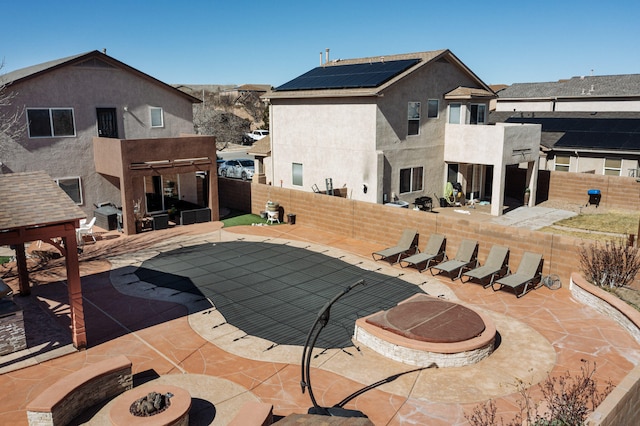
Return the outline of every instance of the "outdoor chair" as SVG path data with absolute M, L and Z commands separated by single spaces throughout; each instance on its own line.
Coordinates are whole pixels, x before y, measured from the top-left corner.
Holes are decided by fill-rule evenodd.
M 400 266 L 403 267 L 415 266 L 418 271 L 421 272 L 429 268 L 432 262 L 437 262 L 445 260 L 447 259 L 445 251 L 446 241 L 445 236 L 441 234 L 432 234 L 423 252 L 405 258 L 400 261 Z M 424 268 L 420 269 L 419 265 L 424 263 Z M 402 264 L 406 262 L 406 266 Z
M 484 265 L 470 270 L 464 273 L 461 278 L 461 282 L 465 283 L 464 278 L 467 277 L 467 283 L 473 279 L 480 281 L 483 285 L 484 288 L 491 286 L 496 278 L 499 278 L 511 272 L 508 265 L 509 257 L 509 249 L 503 246 L 495 245 L 491 248 Z M 485 279 L 489 279 L 488 283 L 484 285 Z
M 452 259 L 436 265 L 429 268 L 432 275 L 435 275 L 433 271 L 434 269 L 440 271 L 437 273 L 446 273 L 452 280 L 459 279 L 462 273 L 467 270 L 477 267 L 478 242 L 474 240 L 464 239 L 461 243 L 455 257 Z M 456 270 L 458 272 L 457 277 L 455 274 Z
M 525 252 L 515 274 L 511 274 L 499 279 L 492 284 L 492 290 L 497 291 L 505 287 L 511 288 L 518 298 L 524 296 L 530 288 L 531 285 L 535 285 L 540 286 L 542 281 L 542 270 L 543 262 L 542 255 L 529 252 Z M 516 291 L 522 286 L 522 293 Z
M 83 240 L 84 235 L 90 235 L 94 242 L 96 242 L 96 239 L 93 233 L 93 227 L 96 221 L 96 217 L 93 217 L 89 222 L 83 221 L 80 222 L 80 227 L 76 229 L 76 236 L 79 243 L 83 243 L 84 239 Z
M 419 251 L 417 246 L 418 244 L 418 232 L 414 229 L 405 229 L 401 237 L 396 246 L 372 253 L 373 260 L 388 260 L 392 265 L 400 261 L 403 255 L 413 254 Z

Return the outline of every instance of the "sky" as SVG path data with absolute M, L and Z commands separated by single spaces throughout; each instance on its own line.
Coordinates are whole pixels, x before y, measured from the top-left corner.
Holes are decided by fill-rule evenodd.
M 330 60 L 379 56 L 444 49 L 449 49 L 486 84 L 508 84 L 524 82 L 545 82 L 578 76 L 640 73 L 640 2 L 633 0 L 592 1 L 556 0 L 511 1 L 355 0 L 290 1 L 286 0 L 182 0 L 112 0 L 108 2 L 89 0 L 1 0 L 3 16 L 0 58 L 5 62 L 0 74 L 48 61 L 91 51 L 106 49 L 109 56 L 169 84 L 268 84 L 276 87 L 320 65 L 320 53 L 330 48 Z

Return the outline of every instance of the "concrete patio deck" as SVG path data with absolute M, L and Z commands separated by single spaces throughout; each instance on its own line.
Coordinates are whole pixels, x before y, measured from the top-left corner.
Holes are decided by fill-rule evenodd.
M 247 333 L 225 320 L 213 301 L 192 292 L 155 285 L 140 279 L 135 270 L 146 262 L 167 251 L 237 241 L 287 245 L 325 254 L 348 265 L 404 282 L 426 293 L 462 303 L 488 314 L 495 322 L 501 338 L 499 347 L 486 359 L 467 367 L 420 370 L 386 359 L 365 347 L 347 346 L 318 351 L 311 374 L 314 393 L 320 404 L 328 407 L 370 384 L 388 380 L 353 399 L 346 407 L 362 411 L 377 425 L 421 424 L 434 425 L 462 425 L 477 403 L 495 399 L 499 414 L 508 419 L 517 411 L 516 380 L 536 384 L 551 374 L 579 373 L 582 359 L 597 363 L 596 379 L 603 388 L 607 379 L 617 385 L 640 361 L 640 345 L 614 321 L 572 299 L 566 284 L 569 277 L 562 277 L 564 286 L 555 292 L 543 287 L 519 299 L 509 292 L 494 292 L 474 283 L 464 284 L 371 260 L 370 254 L 381 246 L 297 225 L 222 228 L 220 223 L 206 223 L 126 237 L 107 233 L 97 244 L 86 244 L 81 266 L 88 349 L 78 353 L 63 340 L 69 323 L 65 289 L 61 274 L 65 271 L 54 262 L 30 277 L 37 283 L 29 299 L 36 305 L 44 305 L 57 321 L 39 316 L 38 321 L 47 326 L 47 333 L 39 335 L 37 350 L 0 357 L 0 387 L 11 390 L 0 403 L 0 424 L 27 424 L 25 408 L 32 399 L 63 375 L 111 356 L 123 354 L 132 359 L 135 385 L 151 380 L 187 388 L 195 401 L 191 413 L 192 424 L 226 424 L 247 400 L 273 403 L 275 416 L 306 412 L 312 402 L 300 389 L 300 363 L 302 348 L 296 344 L 279 344 Z M 110 403 L 85 416 L 80 423 L 108 424 L 107 415 Z M 283 260 L 283 266 L 294 267 L 296 259 Z

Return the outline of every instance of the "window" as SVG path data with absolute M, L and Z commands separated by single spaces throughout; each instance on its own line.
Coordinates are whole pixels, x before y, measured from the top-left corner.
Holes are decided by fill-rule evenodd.
M 292 184 L 298 186 L 302 186 L 303 184 L 303 165 L 299 163 L 292 163 Z
M 484 124 L 485 122 L 486 108 L 486 104 L 470 104 L 470 111 L 469 124 L 475 125 L 480 124 Z
M 68 177 L 62 178 L 55 179 L 56 184 L 78 205 L 84 204 L 83 203 L 81 184 L 81 180 L 80 177 Z
M 453 103 L 449 105 L 449 123 L 452 124 L 460 124 L 461 110 L 461 104 L 459 103 Z
M 560 155 L 556 155 L 555 158 L 555 170 L 558 171 L 562 171 L 567 172 L 569 171 L 570 161 L 570 156 Z
M 616 159 L 606 158 L 604 161 L 604 175 L 615 176 L 620 176 L 622 168 L 622 159 Z
M 46 137 L 54 137 L 75 136 L 75 129 L 73 109 L 69 108 L 51 108 L 33 109 L 27 108 L 27 116 L 29 135 L 30 138 Z
M 420 116 L 421 102 L 408 102 L 408 130 L 407 135 L 419 135 L 420 120 Z
M 400 172 L 400 193 L 405 193 L 418 191 L 422 190 L 423 184 L 423 167 L 413 167 L 415 168 L 401 169 Z
M 428 107 L 427 118 L 438 118 L 439 114 L 439 100 L 435 99 L 429 99 L 428 102 Z
M 151 120 L 151 127 L 164 127 L 163 116 L 163 109 L 159 107 L 152 107 L 150 108 Z

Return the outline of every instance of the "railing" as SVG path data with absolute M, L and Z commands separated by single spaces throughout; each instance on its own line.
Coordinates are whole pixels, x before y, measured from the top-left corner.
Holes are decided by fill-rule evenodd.
M 629 177 L 640 177 L 640 168 L 636 168 L 632 169 L 628 169 L 628 173 Z

